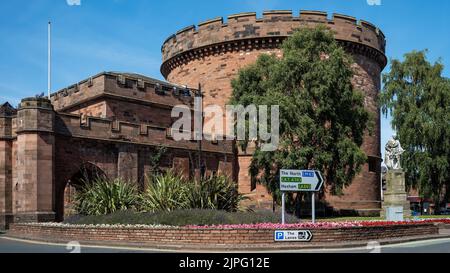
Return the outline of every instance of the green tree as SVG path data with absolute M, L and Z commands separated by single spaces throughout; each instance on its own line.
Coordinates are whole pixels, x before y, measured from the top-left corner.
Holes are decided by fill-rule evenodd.
M 323 173 L 331 194 L 341 194 L 344 187 L 349 185 L 367 159 L 361 148 L 365 131 L 369 128 L 372 120 L 369 112 L 365 110 L 363 93 L 354 89 L 352 83 L 353 71 L 351 67 L 353 60 L 335 40 L 333 34 L 326 27 L 321 26 L 313 29 L 301 29 L 285 41 L 282 46 L 283 56 L 279 58 L 273 55 L 261 55 L 256 63 L 240 71 L 238 77 L 232 82 L 233 92 L 231 105 L 280 105 L 280 148 L 274 152 L 265 152 L 260 149 L 258 144 L 252 160 L 251 173 L 261 183 L 267 186 L 275 200 L 279 201 L 279 182 L 277 178 L 280 168 L 317 169 Z
M 402 159 L 402 166 L 407 173 L 407 181 L 408 185 L 419 189 L 423 195 L 434 198 L 437 205 L 444 199 L 444 192 L 450 193 L 450 80 L 442 76 L 444 66 L 439 62 L 432 64 L 427 60 L 426 51 L 414 51 L 404 55 L 404 61 L 392 60 L 390 72 L 383 76 L 384 90 L 380 97 L 383 112 L 386 116 L 392 114 L 392 126 L 397 132 L 398 137 L 406 151 Z

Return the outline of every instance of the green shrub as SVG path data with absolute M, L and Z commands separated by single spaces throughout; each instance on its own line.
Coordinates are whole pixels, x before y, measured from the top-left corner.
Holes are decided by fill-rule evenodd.
M 184 179 L 179 175 L 176 175 L 172 170 L 164 174 L 157 175 L 152 178 L 147 178 L 148 187 L 145 193 L 141 197 L 141 210 L 146 212 L 165 211 L 171 211 L 179 209 L 212 209 L 223 210 L 231 212 L 238 211 L 240 202 L 245 199 L 238 191 L 237 184 L 223 176 L 213 176 L 198 183 L 194 181 L 188 181 Z
M 132 211 L 120 211 L 112 214 L 99 216 L 74 216 L 66 220 L 65 223 L 76 224 L 126 224 L 165 225 L 175 226 L 198 225 L 211 225 L 234 224 L 247 224 L 270 223 L 277 223 L 281 222 L 281 217 L 280 213 L 274 213 L 271 211 L 241 212 L 236 212 L 232 213 L 216 210 L 202 210 L 196 209 L 194 210 L 175 210 L 171 212 L 140 213 Z M 297 223 L 300 221 L 292 215 L 287 215 L 286 220 L 287 223 Z
M 147 190 L 141 195 L 140 202 L 140 209 L 145 212 L 164 211 L 171 211 L 177 209 L 182 209 L 187 208 L 187 201 L 186 197 L 188 189 L 187 183 L 183 179 L 181 176 L 177 175 L 172 171 L 168 171 L 167 173 L 157 175 L 153 177 L 147 177 Z
M 147 185 L 146 191 L 139 195 L 136 188 L 120 179 L 110 181 L 104 178 L 99 178 L 90 183 L 77 195 L 75 208 L 79 214 L 86 215 L 101 215 L 108 214 L 123 210 L 136 210 L 144 212 L 170 211 L 188 209 L 211 209 L 222 210 L 230 212 L 235 212 L 240 210 L 239 203 L 245 199 L 238 191 L 237 184 L 223 176 L 207 178 L 198 183 L 186 180 L 172 170 L 165 173 L 147 177 L 146 181 Z
M 238 191 L 237 184 L 222 175 L 217 177 L 213 176 L 198 183 L 191 182 L 189 185 L 189 189 L 187 195 L 188 208 L 193 209 L 211 209 L 222 210 L 230 212 L 234 212 L 240 210 L 239 203 L 245 199 Z
M 113 213 L 119 211 L 133 209 L 137 208 L 138 198 L 137 188 L 121 179 L 108 180 L 107 178 L 98 178 L 93 181 L 86 183 L 86 186 L 77 193 L 75 199 L 75 208 L 78 213 L 84 215 L 101 215 Z

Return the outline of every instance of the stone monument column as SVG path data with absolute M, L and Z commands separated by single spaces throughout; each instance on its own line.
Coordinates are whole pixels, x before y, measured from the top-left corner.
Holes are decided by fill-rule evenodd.
M 407 200 L 408 196 L 406 191 L 405 176 L 405 171 L 401 170 L 389 170 L 386 175 L 386 184 L 387 188 L 384 197 L 383 206 L 381 214 L 382 218 L 386 218 L 386 209 L 389 207 L 403 207 L 403 213 L 404 217 L 411 217 L 410 202 Z
M 403 207 L 403 217 L 411 217 L 410 202 L 407 200 L 408 196 L 406 190 L 405 173 L 401 167 L 401 155 L 405 152 L 401 146 L 399 141 L 392 137 L 388 142 L 386 146 L 385 164 L 388 168 L 388 171 L 386 175 L 386 186 L 387 188 L 384 194 L 384 199 L 382 207 L 381 217 L 386 219 L 387 215 L 387 209 L 391 207 Z

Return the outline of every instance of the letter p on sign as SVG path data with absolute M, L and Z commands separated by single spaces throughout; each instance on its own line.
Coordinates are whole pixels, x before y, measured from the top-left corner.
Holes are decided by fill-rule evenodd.
M 284 238 L 284 232 L 277 232 L 276 235 L 276 239 L 279 240 L 283 240 Z

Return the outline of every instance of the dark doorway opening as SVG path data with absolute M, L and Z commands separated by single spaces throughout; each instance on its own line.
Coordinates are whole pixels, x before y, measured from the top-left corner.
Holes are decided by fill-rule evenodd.
M 106 178 L 106 174 L 98 167 L 94 164 L 90 163 L 82 164 L 78 171 L 68 180 L 66 186 L 64 190 L 64 210 L 63 217 L 65 218 L 70 217 L 76 215 L 75 205 L 76 197 L 77 192 L 81 191 L 87 183 L 92 183 L 96 180 L 100 178 Z

